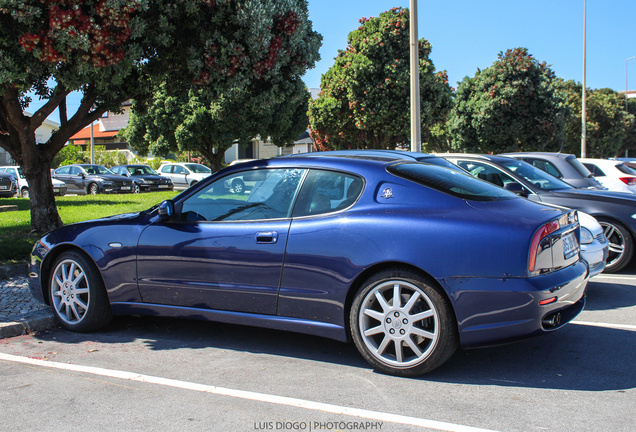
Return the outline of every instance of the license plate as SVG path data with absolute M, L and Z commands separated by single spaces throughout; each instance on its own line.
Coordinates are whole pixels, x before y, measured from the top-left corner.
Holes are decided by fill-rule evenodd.
M 122 185 L 121 190 L 131 190 L 131 187 L 129 186 L 123 186 Z
M 59 191 L 59 189 L 53 189 L 55 193 L 58 193 Z
M 159 185 L 158 188 L 167 188 L 170 186 L 166 185 Z
M 0 186 L 0 190 L 7 190 L 8 188 L 8 186 Z
M 564 256 L 566 260 L 577 254 L 579 248 L 577 240 L 574 231 L 562 238 Z

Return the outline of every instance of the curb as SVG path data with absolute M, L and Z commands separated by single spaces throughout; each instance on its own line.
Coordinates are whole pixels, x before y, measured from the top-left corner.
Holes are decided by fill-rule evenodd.
M 50 310 L 41 310 L 20 318 L 18 321 L 12 322 L 0 323 L 0 339 L 1 339 L 24 335 L 48 329 L 57 326 L 57 322 L 53 314 Z

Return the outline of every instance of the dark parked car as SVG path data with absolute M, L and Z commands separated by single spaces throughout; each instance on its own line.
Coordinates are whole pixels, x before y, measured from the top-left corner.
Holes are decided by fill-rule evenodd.
M 536 204 L 457 170 L 411 161 L 393 161 L 335 157 L 294 157 L 249 162 L 222 170 L 172 199 L 146 211 L 64 226 L 47 234 L 33 246 L 29 283 L 34 296 L 50 304 L 64 329 L 87 332 L 106 326 L 113 314 L 161 315 L 267 327 L 353 341 L 364 358 L 379 371 L 404 376 L 422 375 L 445 362 L 458 347 L 478 347 L 549 333 L 573 319 L 584 307 L 589 268 L 579 257 L 579 226 L 576 212 Z M 259 171 L 259 180 L 247 193 L 227 194 L 226 182 Z
M 545 152 L 517 152 L 503 154 L 500 156 L 507 156 L 524 161 L 564 181 L 577 188 L 588 188 L 600 190 L 606 190 L 607 188 L 603 186 L 585 166 L 572 154 L 555 153 Z
M 0 197 L 13 197 L 19 190 L 17 179 L 12 175 L 4 172 L 0 172 Z
M 128 177 L 132 177 L 138 181 L 136 192 L 143 191 L 174 190 L 174 186 L 171 179 L 160 175 L 150 167 L 145 165 L 122 165 L 111 168 L 111 171 L 116 174 Z
M 549 203 L 580 210 L 591 215 L 597 219 L 610 243 L 608 256 L 604 273 L 618 272 L 630 262 L 634 252 L 634 241 L 636 234 L 636 196 L 618 192 L 578 189 L 525 162 L 503 156 L 493 156 L 452 154 L 444 157 L 482 179 L 515 192 L 533 201 Z
M 52 177 L 66 183 L 68 193 L 86 194 L 111 193 L 130 193 L 135 191 L 135 186 L 138 182 L 115 174 L 103 166 L 88 164 L 75 164 L 60 167 L 54 171 Z

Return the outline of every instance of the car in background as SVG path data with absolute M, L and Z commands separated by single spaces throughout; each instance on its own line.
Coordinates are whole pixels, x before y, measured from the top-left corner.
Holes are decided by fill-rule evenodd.
M 91 164 L 73 164 L 57 168 L 53 173 L 53 177 L 66 183 L 68 193 L 94 195 L 100 193 L 133 193 L 137 181 L 117 175 L 104 166 Z
M 596 179 L 611 191 L 628 193 L 632 194 L 636 194 L 636 171 L 625 165 L 622 161 L 602 159 L 582 158 L 580 160 L 586 168 L 592 172 Z
M 580 258 L 578 213 L 528 201 L 457 170 L 415 161 L 333 157 L 295 157 L 255 161 L 226 168 L 173 198 L 145 211 L 67 225 L 48 233 L 35 244 L 30 261 L 29 284 L 34 296 L 50 304 L 58 321 L 67 330 L 86 332 L 105 327 L 113 314 L 160 315 L 266 327 L 354 342 L 362 356 L 379 371 L 400 376 L 415 376 L 431 371 L 449 359 L 458 347 L 488 346 L 553 332 L 572 320 L 584 307 L 589 268 Z M 261 171 L 262 182 L 248 193 L 227 196 L 225 183 L 254 171 Z
M 507 156 L 524 161 L 564 181 L 577 188 L 586 188 L 602 190 L 607 189 L 573 154 L 556 153 L 548 152 L 517 152 L 500 154 L 503 156 Z
M 18 181 L 13 175 L 8 173 L 0 172 L 0 197 L 13 197 L 19 190 Z
M 5 172 L 11 174 L 18 179 L 18 192 L 21 197 L 25 198 L 29 198 L 29 186 L 27 181 L 22 170 L 20 166 L 0 166 L 0 172 Z M 67 187 L 65 183 L 59 180 L 52 178 L 52 184 L 54 195 L 60 196 L 64 196 L 67 191 Z
M 237 159 L 232 161 L 227 165 L 229 166 L 233 166 L 237 164 L 248 162 L 255 160 L 256 159 Z
M 575 188 L 569 184 L 523 161 L 505 156 L 458 154 L 442 154 L 446 158 L 481 179 L 514 192 L 532 201 L 558 205 L 563 207 L 580 210 L 594 217 L 603 228 L 604 234 L 609 242 L 609 250 L 604 273 L 611 273 L 619 271 L 631 261 L 634 253 L 636 233 L 636 195 L 615 192 Z
M 132 177 L 139 182 L 135 185 L 136 190 L 133 192 L 140 192 L 166 190 L 172 191 L 174 187 L 171 179 L 160 175 L 149 166 L 136 164 L 138 165 L 122 165 L 111 168 L 113 173 L 127 177 Z
M 195 163 L 165 163 L 160 166 L 158 172 L 160 175 L 171 179 L 175 190 L 184 190 L 196 184 L 211 175 L 212 173 L 211 169 L 203 165 Z

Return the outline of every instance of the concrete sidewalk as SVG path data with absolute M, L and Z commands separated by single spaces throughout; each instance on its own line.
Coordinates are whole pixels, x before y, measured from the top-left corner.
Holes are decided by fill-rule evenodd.
M 26 264 L 13 266 L 2 266 L 3 275 L 7 279 L 0 279 L 0 339 L 22 335 L 55 327 L 57 323 L 50 307 L 40 302 L 33 297 L 29 289 L 26 274 Z

